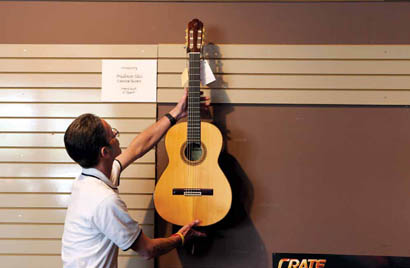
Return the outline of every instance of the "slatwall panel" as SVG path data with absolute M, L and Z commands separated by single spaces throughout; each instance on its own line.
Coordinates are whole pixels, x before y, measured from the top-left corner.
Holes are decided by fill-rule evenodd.
M 81 170 L 66 154 L 63 141 L 64 131 L 74 118 L 83 113 L 89 112 L 94 113 L 105 119 L 114 127 L 121 131 L 120 144 L 123 149 L 131 142 L 132 138 L 156 120 L 156 103 L 104 103 L 100 101 L 101 73 L 101 59 L 122 59 L 157 58 L 157 45 L 0 45 L 0 167 L 1 171 L 0 178 L 0 260 L 2 267 L 46 267 L 61 267 L 60 253 L 64 219 L 70 195 L 73 179 Z M 144 232 L 153 237 L 154 214 L 152 197 L 155 181 L 155 152 L 153 150 L 125 170 L 122 177 L 120 189 L 121 196 L 128 206 L 131 215 L 142 224 Z M 120 252 L 119 267 L 153 267 L 153 261 L 146 261 L 130 252 Z
M 212 102 L 217 103 L 282 104 L 357 104 L 380 105 L 410 105 L 410 46 L 406 45 L 209 45 L 204 48 L 204 57 L 208 59 L 216 77 L 216 81 L 202 88 L 206 94 L 211 96 Z M 159 45 L 158 78 L 158 102 L 176 102 L 182 91 L 180 76 L 186 65 L 186 54 L 182 45 Z
M 80 170 L 64 152 L 63 133 L 75 117 L 86 112 L 98 114 L 121 131 L 120 143 L 123 148 L 140 132 L 156 120 L 156 104 L 144 103 L 100 103 L 101 59 L 121 59 L 158 58 L 158 102 L 176 102 L 181 95 L 180 75 L 186 64 L 184 47 L 180 45 L 0 45 L 0 170 L 0 199 L 0 261 L 8 267 L 43 267 L 46 262 L 51 267 L 61 267 L 60 255 L 61 237 L 66 209 L 73 178 Z M 395 105 L 410 104 L 410 46 L 390 45 L 364 45 L 360 46 L 342 45 L 221 45 L 205 47 L 204 53 L 218 80 L 204 89 L 214 103 L 226 103 L 271 104 L 278 103 L 317 104 L 374 104 Z M 155 177 L 155 155 L 153 150 L 124 171 L 120 189 L 122 197 L 128 205 L 131 215 L 140 222 L 148 235 L 153 235 L 154 213 L 152 199 Z M 145 261 L 129 252 L 121 252 L 120 267 L 153 267 L 153 261 Z
M 343 1 L 341 0 L 257 0 L 257 2 L 270 2 L 274 3 L 279 2 L 338 2 Z M 194 2 L 199 3 L 203 2 L 207 3 L 212 2 L 240 2 L 252 2 L 249 0 L 180 0 L 177 2 Z M 389 0 L 343 0 L 345 2 L 384 2 Z M 116 2 L 145 2 L 148 0 L 116 0 Z M 157 0 L 157 2 L 175 2 L 175 0 Z M 110 2 L 113 0 L 97 0 L 100 2 Z M 74 1 L 72 0 L 64 0 L 67 1 Z M 43 1 L 47 1 L 45 0 L 40 0 Z

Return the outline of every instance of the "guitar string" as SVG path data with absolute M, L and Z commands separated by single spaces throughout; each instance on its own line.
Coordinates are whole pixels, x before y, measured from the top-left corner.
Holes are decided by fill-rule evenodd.
M 193 109 L 193 115 L 195 124 L 193 130 L 194 143 L 193 144 L 195 152 L 194 161 L 197 161 L 197 155 L 198 157 L 196 150 L 198 140 L 197 139 L 198 124 L 197 111 L 197 104 L 198 106 L 197 99 L 197 90 L 198 92 L 197 83 L 197 54 L 194 54 L 194 58 L 193 60 L 194 64 L 193 69 L 194 67 L 194 73 L 193 77 L 195 86 L 194 90 L 194 94 L 193 98 L 194 102 Z M 198 187 L 197 182 L 198 184 L 197 177 L 197 168 L 195 164 L 193 165 L 194 173 L 194 188 Z M 193 206 L 194 210 L 193 217 L 194 219 L 196 215 L 196 210 L 197 200 L 198 196 L 194 195 L 193 198 Z
M 195 162 L 196 158 L 196 151 L 195 153 L 196 147 L 196 130 L 197 126 L 196 113 L 195 115 L 196 109 L 196 98 L 195 100 L 197 87 L 196 82 L 196 54 L 193 54 L 193 59 L 192 63 L 193 63 L 192 77 L 194 86 L 193 89 L 192 104 L 193 102 L 192 111 L 193 126 L 192 131 L 192 156 L 193 162 Z M 191 217 L 195 218 L 196 208 L 196 197 L 194 193 L 194 189 L 196 186 L 196 168 L 195 164 L 193 163 L 192 167 L 193 171 L 193 176 L 192 195 L 193 207 L 193 216 Z
M 198 147 L 199 152 L 198 156 L 200 161 L 201 157 L 201 144 L 200 133 L 201 129 L 200 112 L 200 60 L 200 55 L 198 52 L 196 59 L 196 75 L 197 85 L 195 98 L 196 108 L 195 114 L 196 118 L 197 125 L 196 134 L 196 138 L 198 143 L 199 149 Z M 199 170 L 199 169 L 196 165 L 196 181 L 195 179 L 196 184 L 196 188 L 199 188 L 200 183 Z M 197 212 L 197 208 L 198 204 L 200 201 L 201 195 L 199 195 L 194 198 L 196 202 L 195 207 L 196 208 L 195 212 Z
M 190 215 L 191 221 L 192 219 L 194 210 L 192 201 L 191 190 L 192 185 L 191 185 L 193 178 L 192 179 L 192 174 L 193 172 L 191 163 L 192 159 L 192 126 L 193 128 L 192 122 L 193 124 L 192 117 L 192 94 L 193 90 L 192 79 L 193 81 L 192 74 L 192 52 L 190 55 L 190 90 L 189 88 L 190 93 L 189 97 L 190 105 L 190 131 L 189 136 L 190 134 L 189 143 L 189 167 L 191 172 L 190 173 L 190 179 L 189 181 L 190 183 L 188 191 L 189 191 L 189 197 L 188 197 L 190 201 L 189 203 L 191 207 Z
M 199 158 L 200 160 L 202 156 L 201 145 L 201 141 L 200 136 L 201 138 L 201 132 L 200 109 L 200 59 L 200 54 L 197 55 L 196 70 L 196 79 L 198 79 L 199 80 L 197 86 L 198 86 L 196 96 L 196 111 L 195 116 L 196 114 L 198 124 L 197 135 L 197 140 L 199 148 Z M 196 178 L 197 188 L 199 188 L 200 182 L 200 178 L 199 169 L 197 166 L 196 171 L 197 171 Z M 201 194 L 200 195 L 196 197 L 196 200 L 198 204 L 200 202 Z
M 184 184 L 189 186 L 187 190 L 188 198 L 193 202 L 189 202 L 192 207 L 192 219 L 196 218 L 196 209 L 198 201 L 196 194 L 200 191 L 199 186 L 199 177 L 198 168 L 196 167 L 197 155 L 194 151 L 196 148 L 198 142 L 200 152 L 203 153 L 200 141 L 201 130 L 200 113 L 200 87 L 198 87 L 198 75 L 200 79 L 200 53 L 189 53 L 189 79 L 188 104 L 188 142 L 187 146 L 189 163 L 188 170 L 188 178 L 189 184 Z
M 193 157 L 195 163 L 197 156 L 197 152 L 196 154 L 197 146 L 197 136 L 196 136 L 198 128 L 197 111 L 197 80 L 197 54 L 194 54 L 193 64 L 194 63 L 193 69 L 194 67 L 193 75 L 194 85 L 195 83 L 193 99 L 194 100 L 193 104 L 193 116 L 194 120 L 193 137 L 194 140 L 193 145 L 193 153 L 196 153 Z M 197 168 L 194 162 L 193 166 L 194 180 L 193 189 L 197 188 Z M 196 214 L 197 197 L 194 192 L 193 195 L 193 218 L 195 218 Z
M 198 133 L 200 121 L 198 121 L 198 98 L 197 100 L 198 94 L 198 63 L 198 53 L 194 53 L 192 56 L 192 70 L 193 90 L 193 94 L 191 99 L 192 103 L 192 123 L 193 121 L 192 130 L 192 156 L 193 162 L 197 161 L 197 156 L 198 156 L 196 152 L 198 144 Z M 195 162 L 192 166 L 193 172 L 193 179 L 192 192 L 197 191 L 198 185 L 198 173 L 197 175 L 198 170 Z M 198 197 L 195 193 L 191 193 L 193 194 L 192 199 L 193 210 L 192 217 L 194 218 L 196 217 L 197 203 Z
M 190 162 L 189 162 L 191 158 L 190 157 L 190 149 L 191 121 L 191 106 L 192 104 L 190 102 L 191 90 L 191 54 L 189 54 L 189 70 L 188 68 L 189 74 L 189 79 L 188 84 L 189 82 L 188 97 L 188 127 L 188 132 L 187 147 L 188 157 L 188 178 L 187 182 L 191 182 L 190 178 L 191 170 Z M 189 187 L 188 183 L 185 184 L 185 185 L 188 189 L 187 190 L 186 189 L 188 198 L 189 198 Z M 190 206 L 190 202 L 186 202 L 189 204 Z M 192 206 L 190 209 L 192 210 Z
M 199 160 L 201 159 L 200 157 L 202 156 L 201 145 L 200 133 L 201 129 L 200 112 L 200 82 L 196 82 L 198 83 L 198 87 L 196 95 L 196 103 L 197 105 L 196 110 L 197 110 L 195 114 L 197 118 L 198 125 L 197 134 L 197 140 L 199 148 Z M 200 80 L 200 54 L 198 54 L 196 66 L 197 73 L 196 74 L 196 79 Z M 200 181 L 199 174 L 199 169 L 197 166 L 196 171 L 197 171 L 196 178 L 197 188 L 199 188 Z M 197 204 L 199 202 L 200 202 L 201 195 L 200 195 L 196 197 Z
M 192 94 L 192 65 L 192 59 L 193 55 L 191 52 L 189 56 L 190 57 L 189 64 L 189 98 L 188 100 L 190 105 L 189 110 L 190 108 L 189 115 L 189 134 L 188 149 L 189 169 L 189 180 L 190 184 L 188 187 L 188 200 L 192 201 L 192 197 L 190 193 L 191 192 L 190 188 L 192 187 L 191 182 L 192 184 L 192 166 L 190 161 L 192 161 L 192 109 L 192 98 L 191 100 Z M 191 206 L 191 218 L 193 218 L 194 208 L 194 206 L 192 202 L 188 202 Z

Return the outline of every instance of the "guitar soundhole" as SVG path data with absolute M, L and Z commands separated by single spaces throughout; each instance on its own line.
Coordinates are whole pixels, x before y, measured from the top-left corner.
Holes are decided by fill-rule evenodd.
M 202 149 L 200 144 L 198 143 L 188 143 L 185 150 L 185 157 L 190 161 L 197 161 L 201 159 L 202 153 Z
M 206 154 L 206 149 L 202 143 L 198 143 L 193 142 L 189 143 L 185 143 L 181 151 L 181 154 L 183 154 L 183 158 L 187 163 L 195 165 L 201 163 L 204 158 Z

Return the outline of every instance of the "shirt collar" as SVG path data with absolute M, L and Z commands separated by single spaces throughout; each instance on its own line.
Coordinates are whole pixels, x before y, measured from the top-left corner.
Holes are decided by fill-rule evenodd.
M 113 184 L 113 182 L 108 178 L 99 170 L 95 168 L 82 168 L 82 170 L 81 174 L 84 176 L 89 176 L 97 178 L 95 179 L 99 179 L 102 181 L 110 187 L 114 189 L 117 189 L 117 186 Z

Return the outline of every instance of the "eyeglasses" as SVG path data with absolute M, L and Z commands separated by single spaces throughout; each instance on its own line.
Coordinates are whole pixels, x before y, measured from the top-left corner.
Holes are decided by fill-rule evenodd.
M 120 132 L 115 128 L 112 128 L 113 136 L 114 134 L 113 138 L 118 138 L 120 136 Z

